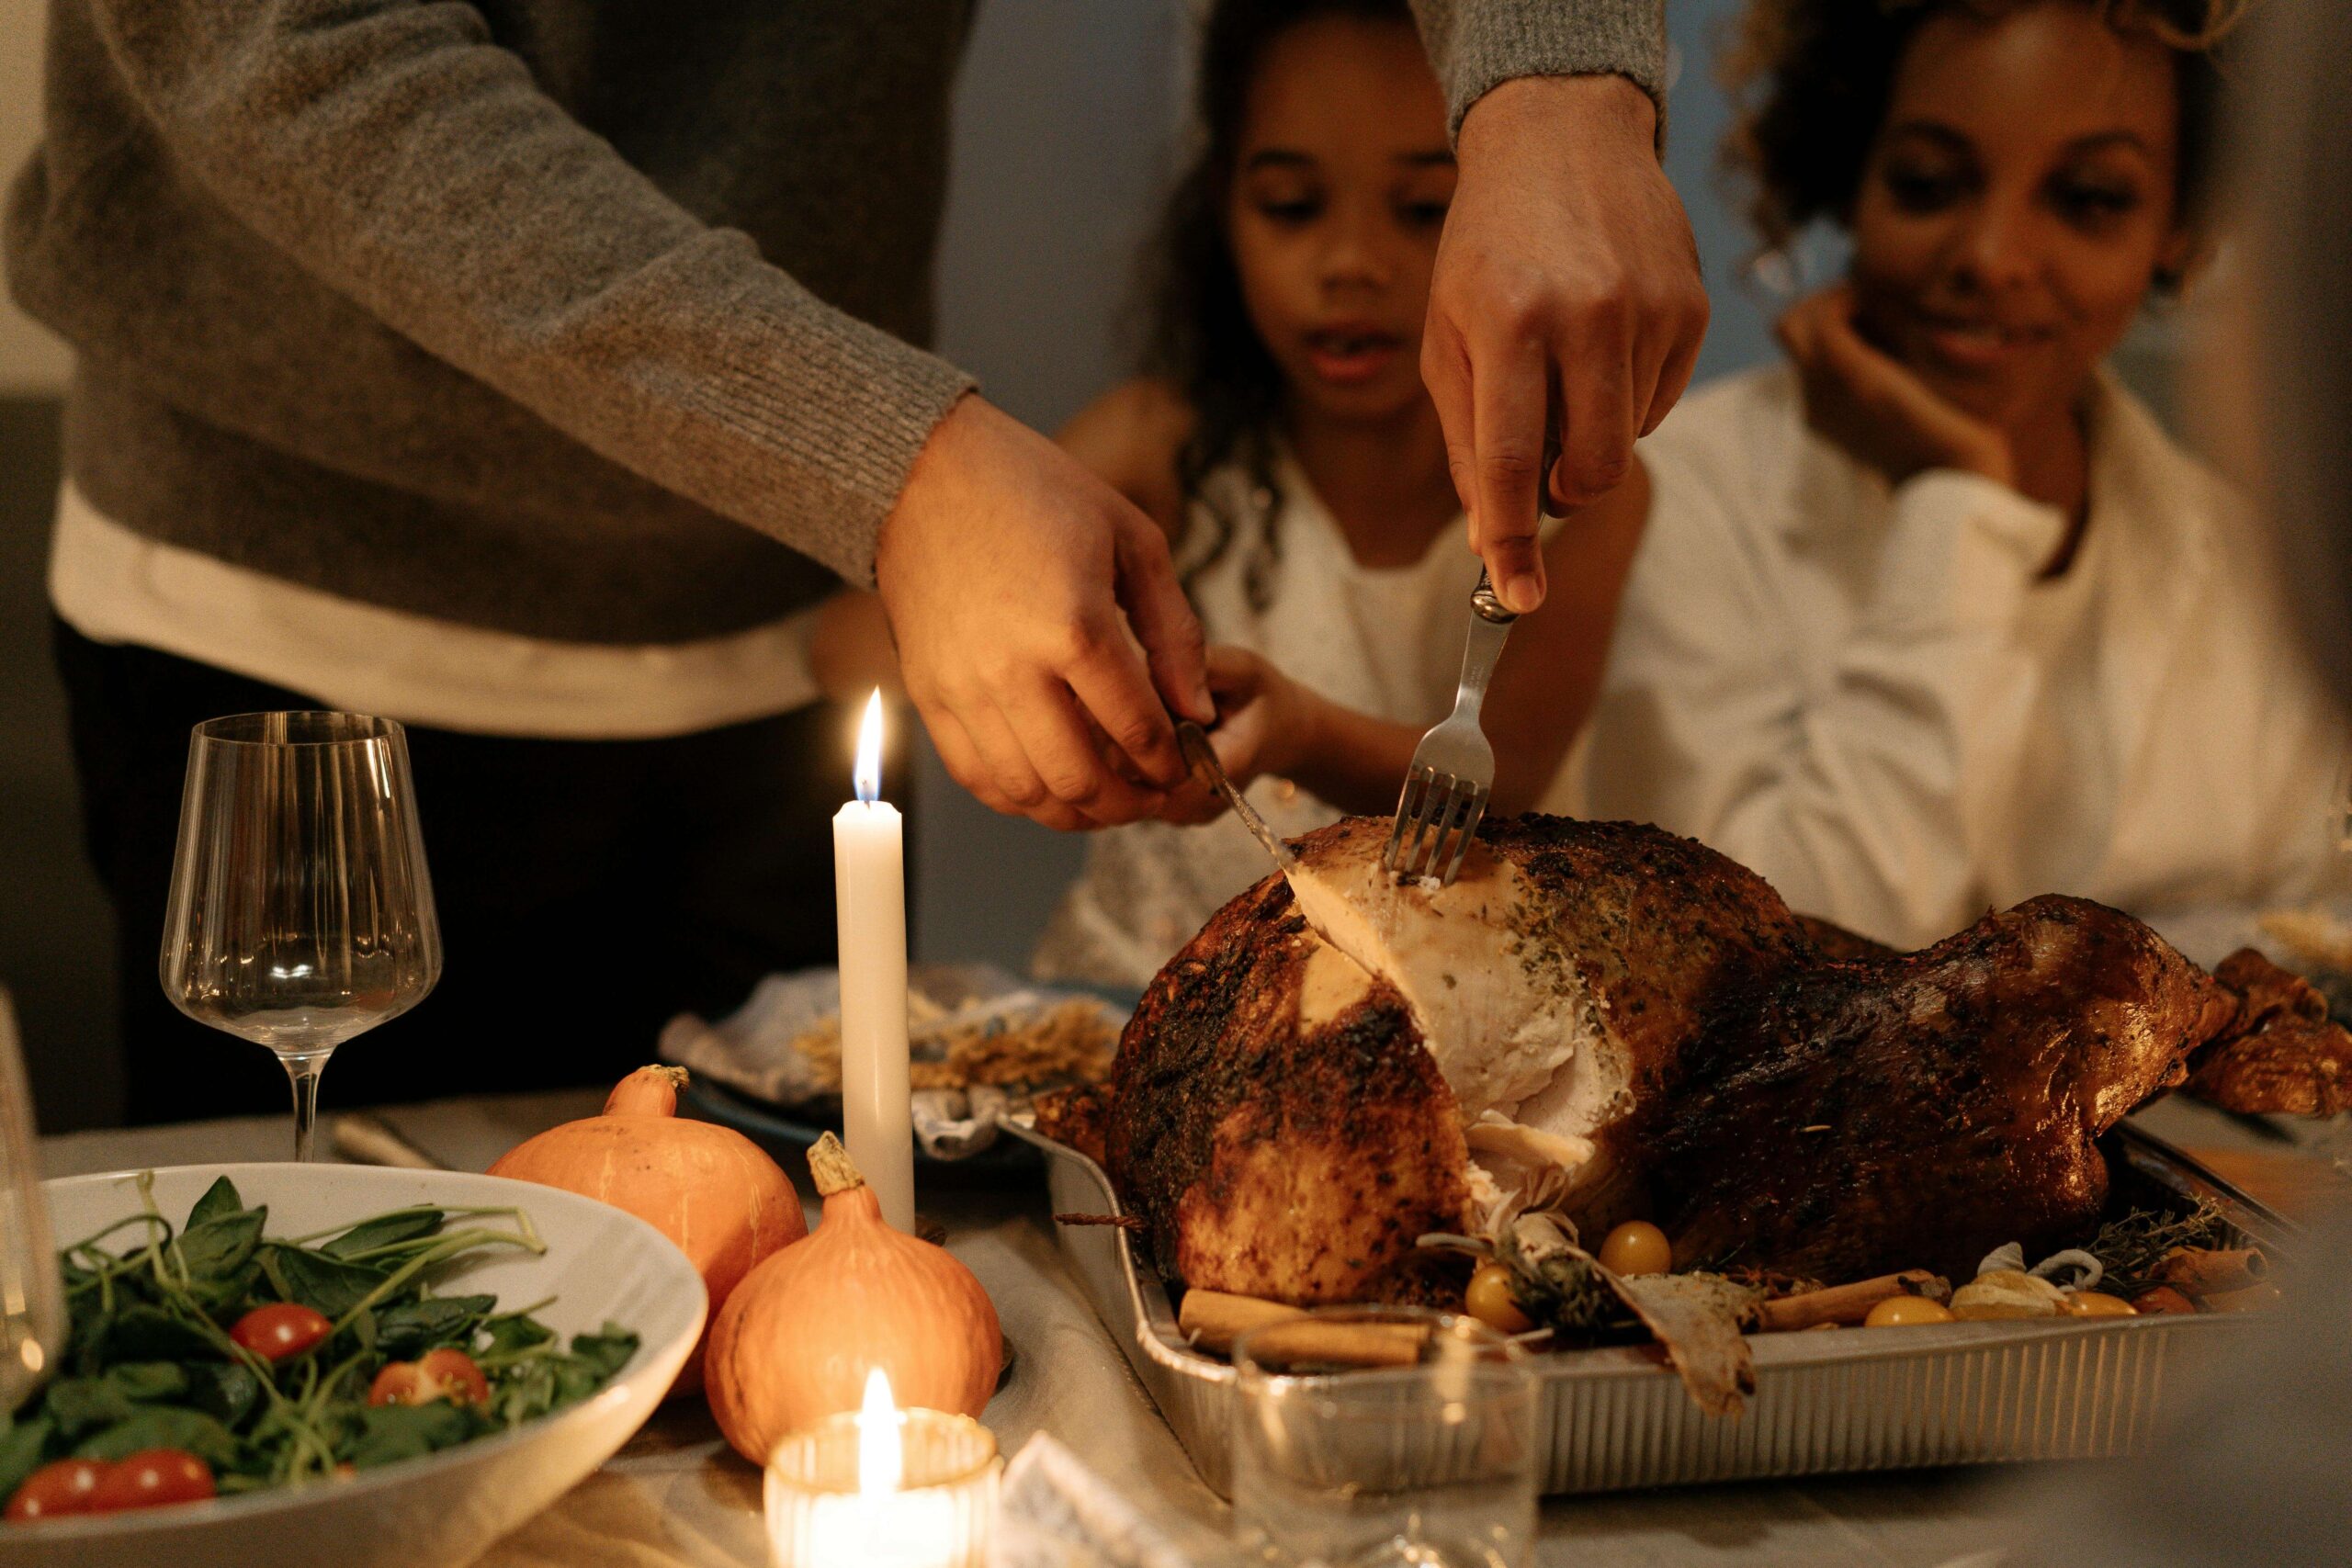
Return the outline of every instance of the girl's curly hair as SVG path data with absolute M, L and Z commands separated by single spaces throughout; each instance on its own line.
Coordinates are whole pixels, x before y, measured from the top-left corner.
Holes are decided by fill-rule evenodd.
M 1141 368 L 1174 386 L 1194 415 L 1193 431 L 1177 458 L 1177 479 L 1185 502 L 1203 502 L 1210 525 L 1204 537 L 1178 539 L 1178 569 L 1188 584 L 1248 536 L 1245 587 L 1250 601 L 1261 610 L 1269 603 L 1280 544 L 1272 525 L 1283 500 L 1273 469 L 1284 388 L 1281 373 L 1248 313 L 1226 229 L 1225 206 L 1236 172 L 1244 112 L 1262 59 L 1275 38 L 1303 22 L 1327 15 L 1413 24 L 1408 0 L 1216 0 L 1203 24 L 1196 89 L 1196 151 L 1169 198 L 1148 258 L 1145 292 L 1148 332 Z M 1203 481 L 1227 462 L 1239 465 L 1248 480 L 1241 497 L 1205 495 Z
M 1736 114 L 1723 153 L 1725 171 L 1745 192 L 1747 217 L 1767 252 L 1781 250 L 1815 219 L 1839 220 L 1849 211 L 1905 48 L 1925 19 L 1954 6 L 1991 17 L 2038 0 L 1751 0 L 1720 70 Z M 2256 0 L 2075 0 L 2091 6 L 2115 30 L 2152 37 L 2175 51 L 2180 118 L 2177 209 L 2187 222 L 2200 219 L 2215 150 L 2216 113 L 2222 80 L 2219 49 Z

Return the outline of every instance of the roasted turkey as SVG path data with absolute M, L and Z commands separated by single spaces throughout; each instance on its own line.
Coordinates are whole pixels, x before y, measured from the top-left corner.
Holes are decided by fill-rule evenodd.
M 1895 954 L 1795 916 L 1761 878 L 1697 843 L 1649 827 L 1532 817 L 1490 823 L 1453 886 L 1400 883 L 1378 866 L 1388 824 L 1351 818 L 1298 841 L 1299 863 L 1226 907 L 1157 976 L 1124 1034 L 1098 1129 L 1109 1170 L 1170 1274 L 1191 1284 L 1301 1303 L 1434 1295 L 1425 1233 L 1473 1231 L 1527 1206 L 1562 1213 L 1590 1236 L 1623 1217 L 1652 1216 L 1674 1240 L 1677 1266 L 1752 1267 L 1831 1280 L 1922 1265 L 1962 1274 L 2005 1240 L 2041 1250 L 2078 1237 L 2100 1214 L 2109 1176 L 2095 1139 L 2132 1109 L 2199 1071 L 2222 1082 L 2236 1053 L 2259 1061 L 2252 1078 L 2278 1082 L 2280 1060 L 2352 1062 L 2352 1039 L 2307 1006 L 2283 974 L 2250 953 L 2210 976 L 2131 916 L 2079 898 L 2034 898 L 1917 953 Z

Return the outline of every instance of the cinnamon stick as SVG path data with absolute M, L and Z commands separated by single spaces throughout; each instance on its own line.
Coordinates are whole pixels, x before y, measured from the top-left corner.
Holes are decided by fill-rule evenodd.
M 1317 1318 L 1300 1308 L 1275 1302 L 1195 1288 L 1187 1292 L 1179 1308 L 1178 1325 L 1193 1347 L 1217 1354 L 1227 1354 L 1240 1335 L 1273 1325 L 1283 1325 L 1280 1333 L 1261 1335 L 1254 1344 L 1259 1361 L 1269 1366 L 1322 1365 L 1368 1367 L 1411 1365 L 1419 1359 L 1428 1337 L 1427 1325 L 1414 1323 L 1348 1322 Z
M 1304 1316 L 1272 1323 L 1252 1337 L 1253 1357 L 1261 1366 L 1282 1370 L 1310 1370 L 1327 1367 L 1370 1368 L 1409 1366 L 1419 1362 L 1430 1332 L 1425 1324 L 1396 1322 L 1344 1322 Z
M 1924 1269 L 1913 1269 L 1760 1303 L 1754 1310 L 1757 1328 L 1764 1332 L 1784 1332 L 1807 1329 L 1824 1325 L 1860 1324 L 1878 1302 L 1901 1295 L 1923 1296 L 1940 1302 L 1950 1299 L 1950 1286 L 1942 1278 Z
M 1186 1291 L 1179 1308 L 1178 1322 L 1180 1329 L 1193 1347 L 1219 1355 L 1227 1354 L 1235 1338 L 1244 1332 L 1268 1323 L 1306 1316 L 1304 1309 L 1261 1299 L 1196 1288 Z
M 2214 1249 L 2187 1247 L 2174 1249 L 2158 1262 L 2156 1278 L 2195 1297 L 2247 1290 L 2267 1279 L 2267 1262 L 2258 1248 Z

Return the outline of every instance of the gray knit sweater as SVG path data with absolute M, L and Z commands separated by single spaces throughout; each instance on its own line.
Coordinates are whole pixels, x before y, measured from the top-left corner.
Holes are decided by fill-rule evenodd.
M 342 596 L 487 628 L 596 642 L 676 641 L 769 621 L 871 570 L 875 536 L 925 437 L 971 380 L 926 352 L 953 79 L 974 0 L 52 0 L 44 141 L 10 193 L 5 254 L 15 297 L 79 350 L 66 426 L 68 472 L 98 510 L 145 536 Z M 1662 52 L 1661 0 L 1417 0 L 1456 118 L 1482 91 L 1514 74 L 1622 71 L 1656 93 Z

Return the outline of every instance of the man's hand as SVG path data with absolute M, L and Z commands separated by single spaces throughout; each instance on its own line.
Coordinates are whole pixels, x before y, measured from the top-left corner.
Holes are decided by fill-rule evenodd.
M 1930 468 L 1979 473 L 2005 485 L 2016 485 L 2012 448 L 2005 433 L 1942 397 L 1917 374 L 1864 339 L 1856 325 L 1854 292 L 1843 282 L 1807 297 L 1783 314 L 1775 330 L 1800 374 L 1809 425 L 1895 484 Z
M 1459 183 L 1438 249 L 1421 369 L 1443 425 L 1453 480 L 1468 514 L 1471 546 L 1484 559 L 1507 606 L 1521 614 L 1537 607 L 1545 589 L 1536 522 L 1548 440 L 1559 452 L 1549 477 L 1552 507 L 1564 513 L 1598 500 L 1629 474 L 1634 439 L 1655 429 L 1688 384 L 1709 316 L 1689 220 L 1655 153 L 1656 107 L 1640 88 L 1620 76 L 1523 77 L 1491 89 L 1470 108 L 1458 136 Z
M 1168 710 L 1211 723 L 1200 628 L 1181 592 L 1161 532 L 1141 512 L 1052 444 L 978 397 L 968 395 L 944 418 L 925 445 L 879 536 L 876 571 L 907 688 L 951 774 L 991 808 L 1067 829 L 1112 825 L 1155 814 L 1186 773 Z

